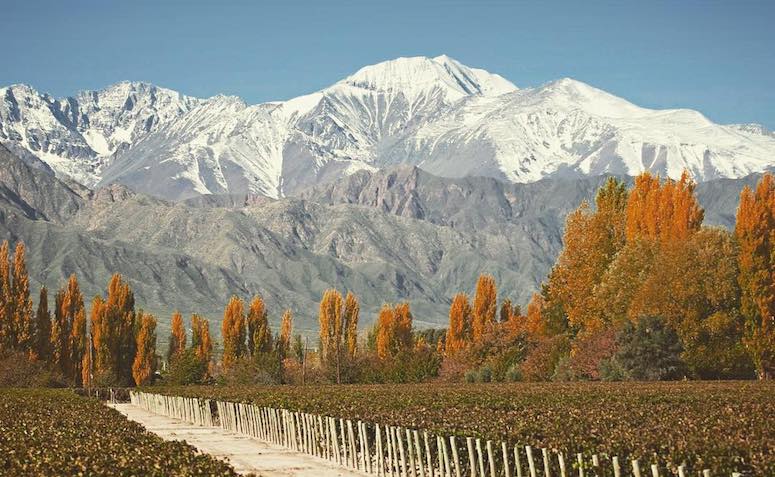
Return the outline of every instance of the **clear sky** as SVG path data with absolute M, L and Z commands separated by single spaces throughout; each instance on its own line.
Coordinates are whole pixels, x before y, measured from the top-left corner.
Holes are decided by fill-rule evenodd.
M 97 89 L 122 80 L 142 80 L 200 97 L 221 93 L 238 95 L 250 103 L 283 99 L 318 90 L 369 64 L 401 56 L 448 54 L 465 64 L 501 74 L 519 86 L 534 86 L 566 76 L 584 81 L 644 106 L 659 108 L 688 107 L 699 110 L 718 123 L 759 122 L 775 130 L 775 1 L 732 1 L 554 2 L 480 1 L 353 1 L 322 0 L 307 2 L 162 0 L 90 1 L 0 0 L 1 50 L 0 84 L 25 83 L 56 96 L 67 96 L 84 89 Z

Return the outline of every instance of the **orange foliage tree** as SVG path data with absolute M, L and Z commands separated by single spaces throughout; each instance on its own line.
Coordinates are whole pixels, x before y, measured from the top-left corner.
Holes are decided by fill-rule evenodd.
M 192 335 L 191 346 L 196 356 L 202 361 L 209 364 L 211 360 L 213 347 L 210 335 L 209 326 L 209 321 L 194 313 L 191 318 Z
M 445 346 L 445 350 L 448 355 L 452 355 L 464 349 L 471 343 L 472 323 L 472 312 L 468 297 L 465 293 L 459 293 L 454 296 L 449 311 L 449 322 L 446 335 Z
M 386 304 L 382 308 L 378 318 L 376 340 L 376 344 L 377 354 L 380 359 L 386 359 L 394 357 L 401 352 L 411 350 L 413 345 L 412 332 L 412 326 L 413 318 L 408 303 L 401 303 L 392 307 Z
M 278 352 L 281 360 L 288 356 L 290 350 L 291 340 L 293 329 L 293 318 L 292 311 L 289 309 L 284 312 L 281 322 L 280 332 L 278 338 Z
M 352 292 L 348 292 L 345 299 L 344 310 L 344 324 L 343 322 L 345 336 L 344 338 L 347 350 L 348 359 L 352 360 L 355 358 L 357 351 L 358 327 L 360 306 L 356 296 Z
M 132 367 L 132 374 L 135 384 L 139 386 L 150 384 L 155 371 L 156 343 L 156 320 L 153 315 L 142 313 L 139 319 L 140 327 L 136 339 L 136 353 Z
M 252 357 L 259 353 L 269 353 L 272 349 L 272 338 L 269 326 L 265 304 L 261 297 L 255 296 L 251 301 L 247 317 L 248 347 L 248 351 Z
M 30 297 L 29 278 L 25 261 L 25 248 L 23 242 L 18 242 L 15 248 L 12 276 L 11 293 L 13 305 L 12 308 L 12 314 L 14 345 L 15 348 L 30 355 L 34 354 L 35 337 L 36 331 L 32 311 L 32 301 Z
M 172 314 L 171 325 L 171 333 L 169 339 L 169 343 L 167 355 L 168 362 L 170 362 L 184 353 L 186 346 L 187 338 L 182 316 L 180 312 L 176 311 Z
M 741 290 L 741 310 L 746 320 L 746 333 L 745 344 L 754 362 L 760 379 L 770 378 L 775 372 L 775 177 L 771 174 L 764 174 L 754 191 L 747 187 L 741 193 L 737 215 L 735 232 L 739 246 L 739 283 Z
M 478 343 L 495 321 L 497 309 L 497 290 L 494 277 L 482 274 L 478 279 L 476 289 L 473 306 L 472 327 L 472 339 L 474 343 Z
M 114 274 L 110 279 L 107 289 L 107 295 L 104 299 L 98 296 L 92 301 L 91 318 L 91 333 L 94 350 L 94 356 L 93 363 L 95 379 L 99 384 L 110 385 L 128 385 L 133 382 L 132 367 L 136 352 L 136 340 L 135 327 L 136 319 L 134 295 L 129 284 L 125 282 L 120 274 Z
M 343 302 L 341 294 L 336 289 L 329 289 L 324 292 L 319 308 L 319 331 L 321 354 L 321 361 L 324 365 L 335 368 L 335 375 L 337 384 L 341 383 L 341 372 L 343 357 L 343 350 L 344 346 L 343 339 L 344 335 Z
M 222 324 L 223 351 L 222 360 L 224 368 L 230 367 L 246 354 L 246 327 L 243 301 L 236 296 L 232 296 L 225 309 Z
M 86 339 L 86 324 L 83 297 L 75 275 L 69 277 L 67 285 L 56 294 L 54 319 L 52 323 L 51 341 L 52 345 L 52 361 L 62 372 L 66 379 L 77 385 L 81 378 L 81 368 Z

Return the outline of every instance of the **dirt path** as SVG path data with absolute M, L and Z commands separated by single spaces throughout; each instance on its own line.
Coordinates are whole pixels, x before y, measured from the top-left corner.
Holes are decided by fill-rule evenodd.
M 200 427 L 176 419 L 154 414 L 127 403 L 108 404 L 132 420 L 141 424 L 150 431 L 167 440 L 183 440 L 203 452 L 230 463 L 241 474 L 253 473 L 269 477 L 284 477 L 289 476 L 312 477 L 362 477 L 366 474 L 344 468 L 322 459 L 300 453 L 248 437 L 213 427 Z

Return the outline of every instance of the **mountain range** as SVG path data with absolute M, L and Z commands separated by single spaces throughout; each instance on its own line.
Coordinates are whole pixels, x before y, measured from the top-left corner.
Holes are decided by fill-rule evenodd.
M 265 296 L 275 321 L 286 307 L 295 310 L 298 330 L 311 334 L 316 326 L 317 301 L 327 287 L 352 290 L 361 297 L 364 323 L 372 321 L 382 303 L 408 300 L 421 327 L 444 324 L 451 295 L 471 290 L 479 273 L 494 274 L 502 296 L 524 304 L 544 278 L 560 250 L 564 217 L 583 200 L 589 200 L 608 174 L 627 180 L 645 169 L 674 178 L 687 168 L 699 183 L 698 196 L 706 211 L 706 224 L 732 227 L 740 190 L 775 165 L 775 136 L 760 125 L 716 125 L 694 110 L 647 110 L 578 81 L 564 79 L 535 88 L 520 89 L 506 79 L 444 57 L 403 58 L 367 67 L 319 92 L 286 101 L 249 105 L 234 97 L 195 98 L 145 83 L 125 83 L 59 100 L 20 84 L 0 89 L 0 239 L 25 240 L 33 281 L 55 290 L 70 273 L 77 273 L 87 298 L 102 292 L 111 273 L 121 272 L 136 292 L 139 304 L 158 315 L 163 333 L 174 309 L 218 319 L 230 294 Z
M 450 178 L 484 176 L 515 183 L 527 183 L 550 177 L 568 178 L 609 174 L 632 176 L 646 170 L 675 178 L 687 169 L 697 181 L 741 177 L 773 167 L 775 136 L 760 125 L 716 125 L 695 110 L 649 110 L 583 83 L 565 78 L 539 87 L 521 89 L 499 75 L 465 66 L 447 56 L 403 58 L 368 66 L 321 91 L 285 101 L 248 105 L 237 97 L 223 96 L 201 99 L 145 83 L 122 82 L 100 91 L 84 91 L 73 97 L 57 99 L 21 84 L 0 89 L 0 142 L 31 163 L 92 188 L 120 182 L 136 191 L 171 200 L 188 199 L 199 195 L 252 193 L 274 198 L 294 196 L 308 188 L 364 170 L 371 171 L 397 165 L 414 165 L 435 175 Z

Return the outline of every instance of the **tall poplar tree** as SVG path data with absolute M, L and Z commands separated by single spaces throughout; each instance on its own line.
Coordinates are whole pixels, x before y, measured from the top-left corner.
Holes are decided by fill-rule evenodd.
M 176 311 L 172 314 L 171 325 L 171 333 L 169 339 L 167 358 L 168 363 L 170 363 L 185 352 L 187 338 L 182 316 L 180 312 Z
M 135 384 L 139 386 L 150 384 L 152 380 L 155 370 L 156 354 L 156 320 L 154 316 L 146 313 L 141 313 L 139 319 L 140 326 L 136 339 L 136 355 L 133 361 L 132 370 L 132 374 Z
M 35 341 L 35 323 L 32 311 L 33 305 L 30 297 L 29 278 L 26 266 L 25 255 L 25 247 L 22 242 L 18 242 L 15 248 L 12 276 L 12 284 L 11 295 L 13 303 L 12 314 L 13 320 L 15 348 L 31 356 L 34 355 Z
M 485 333 L 495 322 L 497 307 L 497 290 L 494 277 L 482 274 L 478 279 L 476 289 L 473 308 L 472 327 L 472 334 L 473 342 L 477 343 L 481 341 Z
M 360 307 L 357 297 L 352 292 L 348 292 L 345 299 L 344 312 L 344 329 L 348 360 L 352 361 L 355 357 L 357 352 L 358 326 Z
M 225 309 L 222 324 L 223 353 L 222 360 L 224 368 L 228 368 L 232 366 L 241 358 L 246 354 L 246 327 L 243 301 L 236 296 L 232 296 Z
M 267 353 L 272 351 L 272 339 L 267 316 L 266 308 L 263 299 L 259 296 L 255 296 L 251 301 L 247 317 L 248 349 L 251 356 L 261 353 Z
M 744 342 L 754 362 L 760 379 L 771 378 L 775 372 L 775 177 L 771 174 L 764 174 L 754 191 L 747 187 L 742 190 L 737 215 L 735 232 L 739 246 L 739 283 L 741 290 L 741 309 L 746 321 L 746 334 Z
M 48 294 L 46 286 L 42 286 L 40 290 L 38 303 L 35 320 L 36 322 L 35 330 L 36 334 L 35 339 L 35 353 L 38 359 L 48 362 L 51 358 L 51 315 L 48 306 Z
M 337 384 L 341 384 L 341 372 L 344 346 L 343 341 L 344 334 L 343 319 L 343 300 L 341 295 L 336 289 L 329 289 L 324 292 L 319 308 L 319 327 L 321 350 L 321 361 L 327 366 L 335 369 L 335 375 Z

